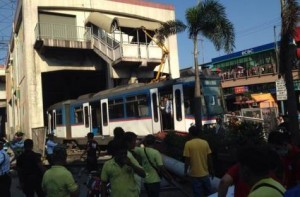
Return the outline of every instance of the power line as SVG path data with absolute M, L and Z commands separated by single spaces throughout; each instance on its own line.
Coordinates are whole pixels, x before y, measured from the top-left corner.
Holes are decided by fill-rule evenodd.
M 16 5 L 17 1 L 18 0 L 0 0 L 0 64 L 4 64 L 4 62 L 6 59 L 8 47 L 9 42 L 12 29 L 12 23 Z
M 237 34 L 248 33 L 246 32 L 257 30 L 269 25 L 275 25 L 273 24 L 277 23 L 281 21 L 281 19 L 278 15 L 278 17 L 276 17 L 272 19 L 256 25 L 245 29 L 243 29 L 237 32 Z

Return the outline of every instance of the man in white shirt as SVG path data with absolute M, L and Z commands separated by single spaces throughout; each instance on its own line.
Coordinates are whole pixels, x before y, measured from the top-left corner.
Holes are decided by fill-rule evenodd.
M 172 101 L 167 98 L 169 97 L 165 96 L 163 100 L 163 106 L 160 108 L 163 110 L 162 113 L 163 119 L 164 129 L 172 129 L 172 120 L 173 110 Z

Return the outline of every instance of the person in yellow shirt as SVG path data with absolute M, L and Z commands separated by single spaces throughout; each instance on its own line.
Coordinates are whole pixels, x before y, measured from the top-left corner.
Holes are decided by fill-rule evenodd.
M 186 142 L 184 148 L 183 156 L 185 157 L 185 162 L 184 175 L 192 177 L 192 184 L 193 192 L 195 197 L 200 197 L 204 195 L 207 196 L 212 193 L 211 189 L 211 185 L 209 175 L 214 176 L 214 173 L 212 159 L 211 150 L 208 143 L 204 140 L 199 138 L 199 132 L 195 126 L 189 127 L 189 134 L 191 135 L 192 139 Z

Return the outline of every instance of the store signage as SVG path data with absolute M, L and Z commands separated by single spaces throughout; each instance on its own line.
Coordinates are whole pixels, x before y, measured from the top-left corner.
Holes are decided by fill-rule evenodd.
M 241 54 L 244 55 L 248 55 L 252 53 L 253 53 L 253 49 L 249 49 L 242 51 Z
M 276 94 L 278 102 L 280 100 L 287 100 L 287 92 L 285 82 L 283 78 L 276 80 Z
M 246 92 L 248 92 L 248 86 L 241 86 L 237 87 L 234 87 L 234 90 L 235 94 L 240 94 Z

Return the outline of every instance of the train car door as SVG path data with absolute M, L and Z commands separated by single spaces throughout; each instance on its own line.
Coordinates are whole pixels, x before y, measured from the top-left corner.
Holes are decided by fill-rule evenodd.
M 178 85 L 173 85 L 173 108 L 174 114 L 173 112 L 174 129 L 178 131 L 184 131 L 188 130 L 185 127 L 185 113 L 184 106 L 183 89 L 182 84 L 176 84 Z
M 151 104 L 152 123 L 152 132 L 155 133 L 156 133 L 162 130 L 161 125 L 161 116 L 159 108 L 158 90 L 157 88 L 150 90 Z
M 101 102 L 101 115 L 102 113 L 101 119 L 102 131 L 102 135 L 110 135 L 109 125 L 109 121 L 108 106 L 108 99 L 102 99 Z
M 83 108 L 84 124 L 84 131 L 87 133 L 92 132 L 91 119 L 91 108 L 89 104 L 90 103 L 85 103 L 83 104 Z

